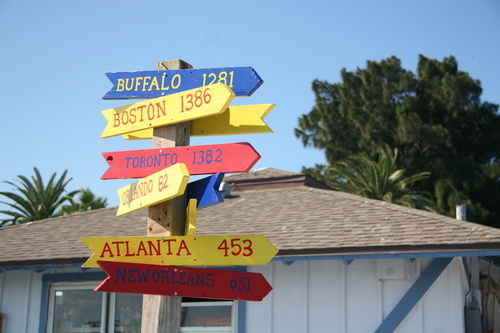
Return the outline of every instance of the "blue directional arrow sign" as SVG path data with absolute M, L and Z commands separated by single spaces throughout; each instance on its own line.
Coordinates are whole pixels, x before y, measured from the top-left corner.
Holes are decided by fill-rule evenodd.
M 236 96 L 250 96 L 264 82 L 252 67 L 230 67 L 227 68 L 193 69 L 171 70 L 141 71 L 123 72 L 109 72 L 105 74 L 113 84 L 112 88 L 102 99 L 114 99 L 155 98 L 187 90 L 218 83 L 223 83 L 233 90 Z
M 224 201 L 222 196 L 219 190 L 220 185 L 225 174 L 221 172 L 212 175 L 190 183 L 187 186 L 187 196 L 188 200 L 193 198 L 197 200 L 197 208 L 202 208 L 203 206 L 207 206 L 219 203 Z

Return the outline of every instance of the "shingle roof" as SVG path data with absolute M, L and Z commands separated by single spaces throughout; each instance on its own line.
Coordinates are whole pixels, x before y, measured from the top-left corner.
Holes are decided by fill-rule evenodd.
M 331 190 L 299 185 L 292 187 L 270 188 L 255 190 L 233 191 L 224 203 L 200 209 L 197 214 L 197 235 L 224 235 L 257 234 L 266 236 L 280 251 L 278 255 L 322 255 L 326 254 L 337 255 L 349 253 L 375 253 L 405 251 L 456 251 L 466 249 L 500 249 L 500 230 L 431 213 Z M 0 228 L 0 266 L 23 265 L 38 263 L 73 263 L 83 261 L 91 254 L 79 237 L 96 237 L 141 236 L 146 235 L 146 209 L 119 217 L 115 216 L 117 207 L 113 207 L 19 225 Z M 226 178 L 234 184 L 249 178 L 242 173 L 240 179 L 236 174 Z M 263 172 L 273 172 L 275 178 L 276 174 L 274 169 Z M 297 174 L 288 174 L 293 178 Z

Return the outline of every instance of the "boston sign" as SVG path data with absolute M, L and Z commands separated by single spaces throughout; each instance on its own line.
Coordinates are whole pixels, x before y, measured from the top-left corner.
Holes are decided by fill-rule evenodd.
M 108 122 L 101 136 L 103 138 L 119 135 L 135 131 L 158 127 L 209 116 L 224 112 L 234 97 L 234 93 L 224 84 L 217 84 L 206 87 L 194 89 L 167 96 L 136 103 L 116 108 L 105 110 L 101 112 Z

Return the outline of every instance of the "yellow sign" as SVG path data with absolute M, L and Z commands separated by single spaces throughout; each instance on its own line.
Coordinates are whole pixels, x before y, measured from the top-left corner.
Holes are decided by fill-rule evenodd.
M 275 104 L 264 104 L 260 105 L 231 106 L 223 113 L 208 117 L 197 119 L 191 121 L 191 136 L 200 136 L 221 135 L 244 134 L 273 133 L 273 132 L 264 121 L 263 118 L 274 108 Z M 153 129 L 147 129 L 145 130 L 122 135 L 126 139 L 152 139 Z
M 196 231 L 196 223 L 197 203 L 198 199 L 191 198 L 190 200 L 189 198 L 188 206 L 186 212 L 186 230 L 185 234 L 188 236 L 193 236 Z
M 262 235 L 223 235 L 218 236 L 182 236 L 110 237 L 80 238 L 94 254 L 84 263 L 81 267 L 99 267 L 95 260 L 106 261 L 152 264 L 189 266 L 222 265 L 265 265 L 277 254 L 278 249 Z
M 120 203 L 118 207 L 117 216 L 126 214 L 176 197 L 184 193 L 189 179 L 189 173 L 185 164 L 178 163 L 173 165 L 129 185 L 121 188 L 117 192 L 119 197 Z
M 224 112 L 227 108 L 235 95 L 229 87 L 224 84 L 220 83 L 204 87 L 188 90 L 163 97 L 156 98 L 120 107 L 106 110 L 101 112 L 108 122 L 100 137 L 104 138 L 142 130 L 196 119 Z

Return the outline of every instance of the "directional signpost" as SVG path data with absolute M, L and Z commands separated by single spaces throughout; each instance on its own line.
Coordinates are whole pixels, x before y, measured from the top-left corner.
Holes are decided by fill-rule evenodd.
M 234 97 L 234 93 L 225 84 L 220 83 L 201 88 L 197 88 L 174 94 L 107 110 L 102 111 L 103 116 L 107 119 L 108 123 L 100 137 L 104 138 L 114 136 L 136 131 L 178 123 L 217 114 L 224 112 Z
M 263 104 L 261 105 L 231 106 L 223 113 L 210 117 L 197 119 L 190 122 L 191 126 L 190 135 L 195 136 L 234 135 L 245 134 L 273 133 L 273 132 L 265 122 L 264 117 L 274 108 L 275 104 Z M 152 129 L 125 134 L 123 138 L 130 139 L 150 139 L 152 136 Z
M 117 215 L 122 215 L 148 206 L 147 237 L 112 237 L 80 238 L 93 253 L 82 267 L 101 267 L 109 275 L 95 290 L 100 291 L 136 293 L 144 294 L 141 329 L 142 333 L 178 333 L 181 321 L 181 298 L 176 296 L 204 298 L 260 301 L 273 289 L 261 274 L 180 266 L 204 266 L 265 265 L 276 255 L 278 249 L 262 235 L 239 235 L 195 236 L 197 208 L 221 202 L 222 197 L 218 190 L 225 172 L 248 172 L 260 157 L 250 144 L 242 143 L 196 146 L 189 146 L 190 136 L 199 136 L 262 133 L 273 132 L 262 119 L 273 109 L 274 104 L 235 106 L 229 106 L 234 96 L 249 96 L 264 82 L 251 67 L 196 69 L 183 61 L 178 59 L 158 63 L 156 71 L 105 73 L 114 86 L 102 99 L 149 99 L 135 103 L 102 111 L 108 123 L 102 133 L 102 138 L 121 135 L 128 139 L 152 139 L 152 149 L 102 153 L 109 166 L 101 179 L 137 178 L 141 179 L 117 191 L 120 199 Z M 213 174 L 207 177 L 188 184 L 189 175 Z
M 178 333 L 181 325 L 181 303 L 182 299 L 178 297 L 174 297 L 151 295 L 143 295 L 143 305 L 141 329 L 141 333 Z M 184 194 L 173 199 L 148 207 L 148 216 L 146 228 L 148 236 L 170 235 L 175 236 L 185 235 L 185 231 L 187 198 Z M 189 146 L 190 142 L 190 120 L 182 123 L 154 128 L 152 140 L 152 148 L 167 148 L 179 146 Z M 157 64 L 157 69 L 175 70 L 180 69 L 189 69 L 193 67 L 181 60 L 161 62 Z
M 159 97 L 191 89 L 198 88 L 217 83 L 225 83 L 238 96 L 250 96 L 263 82 L 257 73 L 250 67 L 234 67 L 230 68 L 191 69 L 177 70 L 137 71 L 133 72 L 114 72 L 106 73 L 106 75 L 113 84 L 113 88 L 102 99 L 122 99 L 145 98 L 152 98 Z
M 260 301 L 273 289 L 262 274 L 236 271 L 230 271 L 214 269 L 192 268 L 177 266 L 167 266 L 130 263 L 122 263 L 102 261 L 97 261 L 98 264 L 108 276 L 101 284 L 96 287 L 95 291 L 126 293 L 146 294 L 203 298 L 256 301 Z
M 117 216 L 126 214 L 176 197 L 180 195 L 184 194 L 189 178 L 188 170 L 184 164 L 179 163 L 166 168 L 143 179 L 121 188 L 117 191 L 120 202 L 118 207 Z
M 110 237 L 80 238 L 94 254 L 81 266 L 85 267 L 97 267 L 96 260 L 134 263 L 191 266 L 261 265 L 266 265 L 278 252 L 277 248 L 262 235 L 220 235 L 216 236 L 166 236 L 156 237 L 152 236 L 142 237 Z
M 261 157 L 249 143 L 230 143 L 228 144 L 223 144 L 166 148 L 110 152 L 102 153 L 102 155 L 109 165 L 109 169 L 102 175 L 101 179 L 115 179 L 138 178 L 146 177 L 169 166 L 178 163 L 184 163 L 188 169 L 190 175 L 198 175 L 222 172 L 226 173 L 245 172 L 249 171 Z

